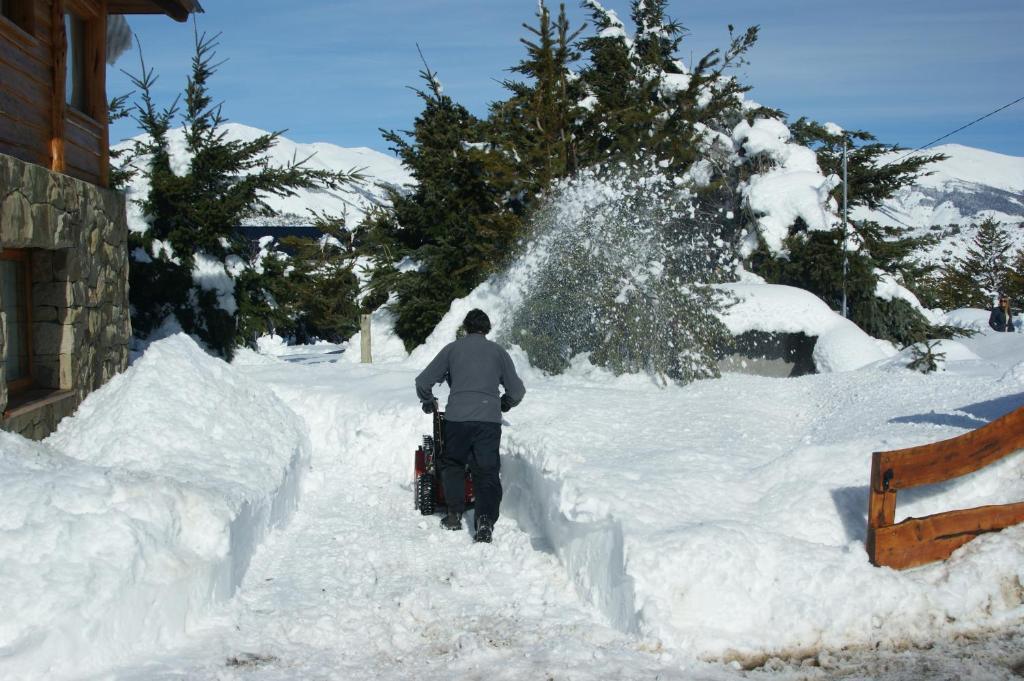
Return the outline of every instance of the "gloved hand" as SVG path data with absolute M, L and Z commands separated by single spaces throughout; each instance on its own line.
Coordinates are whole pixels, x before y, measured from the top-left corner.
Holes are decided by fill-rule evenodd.
M 431 401 L 429 402 L 421 402 L 421 406 L 422 410 L 425 414 L 430 414 L 434 413 L 435 407 L 435 402 Z
M 513 406 L 511 399 L 507 395 L 503 395 L 500 402 L 500 407 L 502 412 L 507 412 L 511 410 Z

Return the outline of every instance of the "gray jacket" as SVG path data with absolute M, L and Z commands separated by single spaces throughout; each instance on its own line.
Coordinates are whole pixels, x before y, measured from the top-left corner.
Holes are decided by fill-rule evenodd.
M 510 408 L 516 405 L 524 398 L 526 390 L 508 353 L 499 345 L 489 340 L 483 334 L 473 333 L 446 345 L 418 376 L 415 381 L 417 395 L 422 402 L 433 401 L 432 387 L 447 379 L 451 389 L 448 403 L 445 412 L 445 420 L 461 422 L 467 421 L 501 422 L 501 404 L 503 400 Z M 504 396 L 499 396 L 499 384 L 505 388 Z

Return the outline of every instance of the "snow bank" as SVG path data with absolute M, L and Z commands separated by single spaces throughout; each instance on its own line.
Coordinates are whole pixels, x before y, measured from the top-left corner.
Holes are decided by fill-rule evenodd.
M 987 332 L 992 331 L 987 322 L 991 311 L 974 308 L 960 308 L 949 312 L 941 319 L 941 323 L 962 328 L 980 332 Z
M 732 334 L 737 335 L 750 331 L 782 333 L 800 333 L 817 338 L 813 358 L 818 372 L 825 373 L 856 370 L 895 354 L 895 348 L 868 335 L 853 323 L 832 311 L 822 300 L 805 290 L 787 286 L 758 283 L 720 284 L 718 288 L 735 296 L 738 300 L 737 304 L 727 309 L 720 317 Z
M 319 355 L 339 354 L 345 351 L 346 344 L 341 345 L 322 340 L 307 344 L 299 344 L 289 345 L 287 340 L 276 334 L 266 334 L 256 339 L 256 353 L 263 356 L 263 359 L 274 358 L 287 358 L 300 357 L 312 354 Z M 232 363 L 238 363 L 238 355 L 246 348 L 238 348 Z M 251 356 L 247 356 L 240 363 L 253 363 Z M 258 359 L 255 363 L 261 363 Z
M 949 561 L 901 572 L 870 566 L 863 545 L 870 452 L 949 437 L 963 421 L 975 426 L 1002 413 L 1013 406 L 999 395 L 1018 385 L 999 386 L 988 376 L 968 380 L 962 375 L 867 370 L 786 381 L 738 376 L 657 390 L 607 377 L 579 383 L 559 377 L 534 387 L 515 419 L 522 424 L 506 432 L 503 471 L 508 497 L 502 508 L 560 558 L 581 594 L 621 630 L 638 632 L 645 644 L 677 651 L 687 657 L 757 664 L 772 656 L 813 656 L 823 648 L 923 645 L 943 635 L 1018 622 L 1024 613 L 1021 591 L 1024 527 L 982 537 L 957 551 Z M 897 518 L 1018 500 L 1024 492 L 1024 459 L 1019 454 L 973 475 L 931 488 L 901 493 Z
M 187 630 L 238 587 L 254 551 L 269 529 L 285 523 L 294 508 L 311 447 L 303 424 L 281 401 L 225 363 L 206 355 L 188 336 L 179 335 L 154 343 L 131 368 L 88 397 L 74 417 L 63 421 L 57 433 L 40 444 L 0 432 L 0 612 L 0 678 L 64 677 L 81 674 L 181 640 Z
M 591 603 L 618 630 L 635 634 L 639 632 L 640 622 L 635 605 L 634 580 L 626 571 L 625 546 L 622 524 L 612 517 L 602 516 L 595 517 L 577 512 L 580 508 L 566 509 L 563 500 L 573 499 L 580 500 L 585 496 L 565 480 L 553 475 L 538 463 L 536 453 L 517 446 L 514 441 L 505 448 L 502 462 L 502 476 L 504 492 L 501 508 L 532 536 L 537 537 L 557 555 L 584 601 Z

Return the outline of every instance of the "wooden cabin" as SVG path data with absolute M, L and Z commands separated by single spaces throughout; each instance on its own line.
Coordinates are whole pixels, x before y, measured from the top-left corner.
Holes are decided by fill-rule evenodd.
M 0 0 L 0 360 L 0 428 L 35 438 L 44 437 L 90 393 L 126 367 L 131 332 L 127 291 L 128 270 L 127 227 L 124 194 L 109 190 L 109 146 L 105 78 L 108 61 L 108 40 L 109 16 L 127 14 L 164 14 L 180 22 L 201 9 L 196 0 Z
M 190 12 L 200 11 L 196 0 L 0 0 L 0 152 L 102 186 L 108 183 L 108 136 L 105 79 L 107 60 L 107 15 L 164 13 L 178 21 L 185 21 Z

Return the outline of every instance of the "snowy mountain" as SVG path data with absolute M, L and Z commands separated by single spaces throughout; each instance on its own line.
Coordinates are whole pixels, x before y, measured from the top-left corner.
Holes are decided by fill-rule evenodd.
M 941 243 L 929 253 L 930 258 L 939 259 L 960 254 L 974 236 L 972 225 L 990 217 L 1004 224 L 1017 248 L 1024 244 L 1024 162 L 1022 158 L 955 144 L 948 144 L 927 149 L 928 153 L 941 153 L 949 156 L 946 160 L 932 165 L 930 175 L 921 178 L 915 186 L 902 189 L 880 209 L 875 211 L 862 209 L 850 214 L 853 219 L 871 219 L 883 224 L 916 227 L 917 233 L 938 232 L 943 236 Z
M 310 210 L 331 215 L 346 215 L 349 225 L 356 225 L 368 209 L 385 201 L 385 187 L 406 185 L 412 182 L 412 178 L 396 157 L 365 147 L 347 148 L 324 142 L 300 143 L 282 136 L 268 156 L 272 163 L 282 165 L 297 160 L 306 159 L 307 168 L 339 171 L 361 170 L 367 180 L 361 185 L 321 191 L 298 190 L 294 197 L 269 196 L 267 202 L 282 215 L 276 220 L 257 219 L 258 224 L 310 225 Z M 170 131 L 172 162 L 176 168 L 184 169 L 188 161 L 185 150 L 182 128 Z M 230 139 L 249 141 L 267 133 L 263 130 L 237 123 L 229 123 L 224 126 Z M 128 189 L 129 198 L 139 198 L 146 190 L 146 181 L 137 176 Z M 142 230 L 141 214 L 135 206 L 129 205 L 129 219 L 133 229 Z M 116 148 L 123 148 L 130 144 L 130 139 L 120 143 Z

